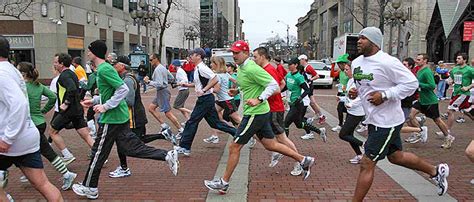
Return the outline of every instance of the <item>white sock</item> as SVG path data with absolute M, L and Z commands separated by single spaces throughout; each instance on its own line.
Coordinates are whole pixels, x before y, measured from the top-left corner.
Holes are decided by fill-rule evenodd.
M 61 152 L 64 158 L 69 158 L 73 157 L 73 154 L 66 148 L 61 151 Z
M 225 185 L 229 184 L 228 183 L 228 181 L 227 183 L 224 179 L 223 181 L 223 178 L 221 178 L 222 183 Z

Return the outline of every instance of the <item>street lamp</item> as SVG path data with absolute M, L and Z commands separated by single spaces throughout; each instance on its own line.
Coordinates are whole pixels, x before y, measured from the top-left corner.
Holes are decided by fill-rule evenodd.
M 392 0 L 391 4 L 393 9 L 394 9 L 392 12 L 388 10 L 384 11 L 383 15 L 385 19 L 390 26 L 389 43 L 389 48 L 388 52 L 391 56 L 393 54 L 392 47 L 392 34 L 393 28 L 394 26 L 398 26 L 398 30 L 397 45 L 396 43 L 397 48 L 397 52 L 396 54 L 397 58 L 400 58 L 400 47 L 401 25 L 405 25 L 406 22 L 408 18 L 408 14 L 400 9 L 401 10 L 398 9 L 402 6 L 402 2 L 399 0 Z
M 289 32 L 290 26 L 286 23 L 280 20 L 277 20 L 278 23 L 281 23 L 287 26 L 287 31 L 286 29 L 287 33 L 287 58 L 289 61 L 289 48 L 290 50 L 289 41 Z
M 193 50 L 195 47 L 195 40 L 197 39 L 198 35 L 197 30 L 196 32 L 192 26 L 188 26 L 190 27 L 185 31 L 184 36 L 185 34 L 186 39 L 188 42 L 188 49 L 190 49 L 190 41 L 193 41 Z
M 130 16 L 133 20 L 135 25 L 136 23 L 137 25 L 137 32 L 139 39 L 138 38 L 139 45 L 137 46 L 141 47 L 142 43 L 141 30 L 140 28 L 142 24 L 146 27 L 146 37 L 147 37 L 145 53 L 148 53 L 149 45 L 149 41 L 148 24 L 155 20 L 156 16 L 157 18 L 157 13 L 149 10 L 150 5 L 144 0 L 139 0 L 138 6 L 142 9 L 140 10 L 133 10 L 130 12 Z

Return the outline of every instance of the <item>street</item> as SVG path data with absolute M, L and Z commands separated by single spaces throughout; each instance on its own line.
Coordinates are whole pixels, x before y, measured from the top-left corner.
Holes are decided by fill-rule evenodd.
M 217 144 L 206 144 L 202 140 L 213 133 L 208 124 L 202 121 L 194 142 L 191 157 L 180 156 L 180 168 L 178 176 L 173 176 L 164 162 L 129 158 L 129 166 L 132 173 L 130 177 L 114 179 L 108 177 L 108 172 L 113 171 L 119 164 L 115 146 L 110 155 L 108 162 L 102 170 L 99 186 L 100 199 L 106 201 L 112 200 L 117 201 L 223 201 L 275 201 L 350 200 L 353 195 L 360 166 L 351 164 L 347 161 L 354 156 L 349 144 L 339 139 L 337 133 L 329 130 L 337 124 L 336 97 L 336 89 L 315 89 L 319 105 L 326 111 L 327 122 L 324 126 L 328 131 L 328 142 L 324 144 L 318 136 L 312 140 L 303 140 L 299 138 L 305 132 L 293 126 L 290 130 L 290 137 L 296 145 L 300 153 L 316 156 L 316 163 L 308 180 L 303 181 L 301 176 L 294 177 L 289 174 L 295 164 L 290 158 L 284 157 L 276 167 L 269 169 L 270 155 L 259 143 L 251 150 L 244 146 L 239 164 L 230 183 L 228 195 L 220 195 L 215 192 L 210 192 L 203 184 L 203 180 L 221 176 L 227 159 L 227 153 L 224 149 L 229 136 L 223 133 L 218 133 L 221 141 Z M 472 121 L 468 119 L 462 124 L 456 123 L 453 130 L 456 137 L 453 148 L 449 150 L 440 149 L 441 140 L 436 139 L 434 132 L 439 131 L 430 119 L 425 123 L 429 128 L 429 139 L 426 144 L 418 143 L 413 145 L 404 143 L 404 150 L 412 152 L 434 164 L 446 161 L 451 167 L 448 195 L 438 197 L 434 186 L 426 175 L 399 167 L 383 161 L 378 164 L 373 185 L 365 199 L 374 201 L 391 200 L 414 201 L 419 200 L 439 201 L 457 200 L 461 201 L 474 199 L 474 186 L 469 183 L 473 176 L 474 165 L 470 163 L 464 153 L 465 148 L 473 137 L 471 128 Z M 74 130 L 61 131 L 70 151 L 78 158 L 68 166 L 71 171 L 78 173 L 77 182 L 82 182 L 89 162 L 86 157 L 90 151 Z M 16 201 L 34 201 L 44 198 L 28 183 L 20 183 L 20 169 L 11 167 L 8 190 Z M 44 160 L 46 174 L 52 183 L 58 187 L 62 186 L 61 177 L 48 162 Z M 157 132 L 160 124 L 147 112 L 148 119 L 147 132 L 152 133 Z M 61 192 L 65 200 L 85 200 L 69 190 Z M 171 149 L 172 145 L 163 139 L 148 144 L 160 148 Z M 146 108 L 154 97 L 155 90 L 141 95 Z M 186 103 L 186 107 L 192 109 L 196 97 L 193 92 Z M 440 111 L 444 113 L 448 101 L 441 101 Z M 181 114 L 174 111 L 179 120 L 183 122 Z M 172 102 L 176 94 L 176 89 L 172 89 Z M 48 124 L 51 117 L 51 111 L 47 116 Z M 406 138 L 409 134 L 403 134 L 401 138 Z M 362 133 L 361 138 L 365 137 L 367 133 Z

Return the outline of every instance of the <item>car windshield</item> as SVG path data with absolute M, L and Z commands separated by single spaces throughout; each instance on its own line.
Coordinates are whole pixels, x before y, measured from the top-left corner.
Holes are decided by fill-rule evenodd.
M 225 60 L 226 64 L 229 63 L 234 63 L 234 60 L 232 55 L 220 55 L 220 57 L 221 57 Z
M 309 62 L 310 65 L 316 70 L 329 70 L 329 69 L 325 63 L 319 62 Z

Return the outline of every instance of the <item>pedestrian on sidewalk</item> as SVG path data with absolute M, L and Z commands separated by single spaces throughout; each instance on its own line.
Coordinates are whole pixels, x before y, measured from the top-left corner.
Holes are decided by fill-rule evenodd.
M 226 193 L 229 187 L 229 182 L 233 172 L 239 162 L 240 152 L 243 146 L 256 134 L 262 144 L 267 150 L 277 152 L 290 157 L 299 162 L 304 171 L 303 178 L 304 180 L 309 177 L 311 167 L 314 163 L 315 159 L 309 156 L 304 156 L 296 152 L 289 147 L 275 140 L 271 125 L 271 119 L 270 108 L 267 99 L 274 94 L 280 92 L 278 84 L 269 74 L 249 58 L 249 45 L 240 39 L 239 41 L 234 42 L 231 49 L 234 60 L 239 67 L 237 80 L 243 96 L 243 100 L 245 100 L 244 111 L 244 116 L 241 123 L 238 128 L 234 141 L 229 146 L 229 156 L 226 169 L 222 178 L 213 180 L 205 180 L 204 183 L 207 188 L 211 190 L 215 190 L 221 193 Z M 230 94 L 235 94 L 235 91 L 231 91 Z
M 362 201 L 371 187 L 373 180 L 377 162 L 387 157 L 391 163 L 427 173 L 435 182 L 438 188 L 437 195 L 444 195 L 448 188 L 447 178 L 449 175 L 449 165 L 442 163 L 437 166 L 433 166 L 425 160 L 412 153 L 402 151 L 402 144 L 400 136 L 400 130 L 404 122 L 403 112 L 400 106 L 400 100 L 414 93 L 418 87 L 418 82 L 416 78 L 410 71 L 406 69 L 398 59 L 389 55 L 381 50 L 383 36 L 380 30 L 375 27 L 366 27 L 359 34 L 358 47 L 358 51 L 361 55 L 352 62 L 352 70 L 355 83 L 357 88 L 350 89 L 349 94 L 350 99 L 355 99 L 358 95 L 362 101 L 362 105 L 366 114 L 366 119 L 365 121 L 368 125 L 368 137 L 366 142 L 364 155 L 361 161 L 361 167 L 356 186 L 353 201 Z

